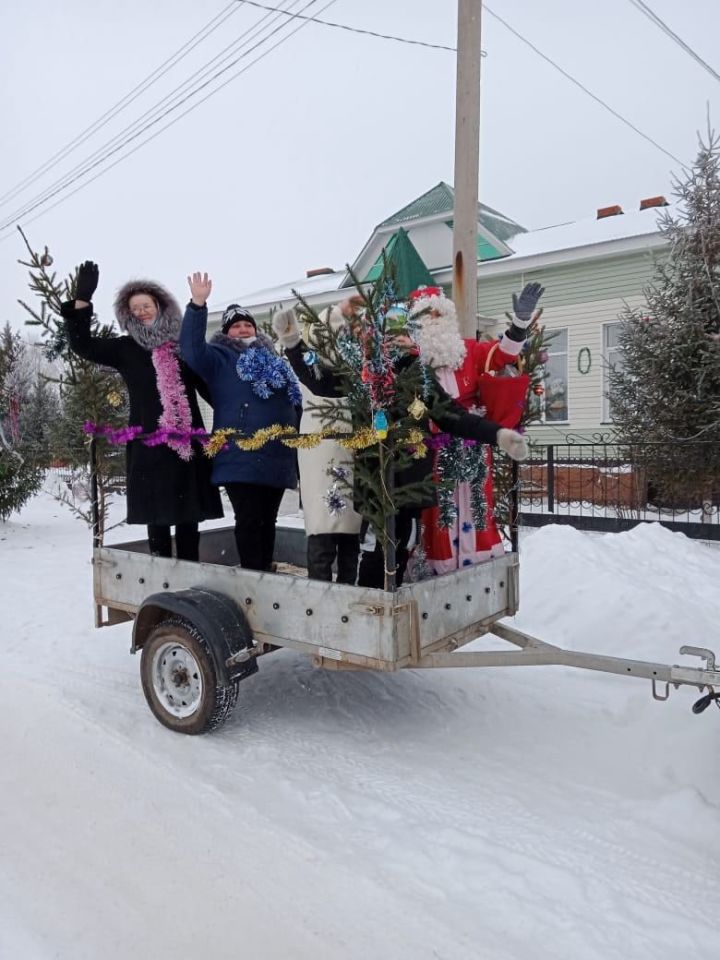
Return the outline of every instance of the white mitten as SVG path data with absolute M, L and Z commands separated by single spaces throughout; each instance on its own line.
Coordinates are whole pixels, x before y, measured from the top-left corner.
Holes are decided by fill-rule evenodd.
M 293 307 L 287 309 L 278 311 L 273 315 L 272 324 L 273 329 L 283 347 L 289 349 L 298 345 L 301 339 L 298 321 L 296 312 Z
M 516 431 L 504 428 L 502 428 L 498 431 L 497 438 L 497 445 L 514 460 L 526 460 L 529 454 L 529 447 L 526 438 L 521 434 Z

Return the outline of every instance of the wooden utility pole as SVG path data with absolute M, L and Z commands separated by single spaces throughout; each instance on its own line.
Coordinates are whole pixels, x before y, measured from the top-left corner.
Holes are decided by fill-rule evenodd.
M 453 298 L 456 305 L 461 334 L 468 339 L 475 336 L 477 321 L 477 236 L 480 102 L 481 24 L 482 0 L 458 0 L 457 64 L 454 191 L 453 270 Z

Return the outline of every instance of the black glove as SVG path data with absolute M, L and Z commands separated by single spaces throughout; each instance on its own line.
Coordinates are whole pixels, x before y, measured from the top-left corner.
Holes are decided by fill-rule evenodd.
M 537 304 L 545 289 L 539 282 L 526 284 L 519 296 L 515 294 L 512 295 L 514 318 L 514 323 L 521 328 L 527 328 L 531 323 L 534 318 L 534 314 L 537 308 Z
M 99 280 L 99 268 L 93 261 L 86 261 L 78 268 L 75 286 L 75 299 L 80 301 L 91 302 Z

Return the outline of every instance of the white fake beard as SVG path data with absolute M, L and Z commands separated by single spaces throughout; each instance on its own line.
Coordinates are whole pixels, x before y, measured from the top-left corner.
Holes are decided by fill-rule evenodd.
M 453 371 L 460 367 L 466 355 L 466 347 L 460 334 L 454 304 L 446 298 L 433 297 L 423 300 L 419 310 L 411 311 L 411 319 L 414 313 L 420 313 L 424 308 L 436 309 L 442 313 L 438 318 L 426 312 L 417 317 L 417 328 L 413 334 L 413 338 L 418 345 L 422 362 L 434 368 L 448 368 Z

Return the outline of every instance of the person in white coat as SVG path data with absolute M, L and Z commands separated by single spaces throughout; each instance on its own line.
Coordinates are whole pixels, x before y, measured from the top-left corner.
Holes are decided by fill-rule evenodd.
M 338 583 L 355 584 L 359 560 L 361 517 L 352 507 L 352 497 L 344 497 L 344 509 L 331 511 L 326 500 L 327 491 L 333 486 L 332 468 L 341 468 L 352 483 L 352 454 L 334 441 L 324 439 L 316 448 L 298 450 L 301 499 L 307 538 L 307 560 L 308 576 L 313 579 L 332 581 L 332 570 L 335 563 Z M 347 400 L 343 398 L 319 399 L 303 386 L 303 412 L 300 427 L 300 433 L 320 432 L 323 428 L 351 432 L 347 416 L 329 423 L 327 416 L 322 417 L 318 409 L 320 402 L 326 412 L 328 405 L 347 410 Z M 325 310 L 319 315 L 322 322 L 330 325 L 335 332 L 345 325 L 355 309 L 355 302 L 351 298 Z M 308 323 L 302 336 L 309 347 L 313 346 L 313 325 Z

